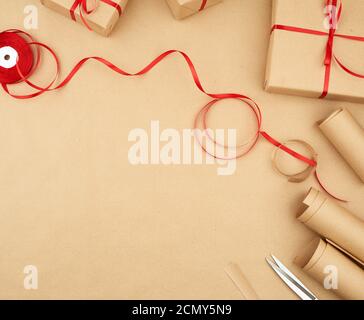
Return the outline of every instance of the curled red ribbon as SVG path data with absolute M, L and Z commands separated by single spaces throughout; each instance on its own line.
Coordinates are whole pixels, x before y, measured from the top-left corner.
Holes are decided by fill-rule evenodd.
M 344 65 L 334 53 L 334 42 L 335 38 L 340 38 L 355 41 L 364 42 L 364 37 L 342 34 L 337 33 L 337 24 L 341 18 L 343 7 L 341 1 L 338 7 L 339 0 L 326 0 L 326 15 L 329 16 L 329 32 L 325 32 L 316 30 L 291 26 L 277 24 L 273 25 L 271 32 L 278 30 L 301 33 L 318 36 L 324 36 L 328 37 L 325 51 L 324 64 L 325 69 L 323 90 L 320 97 L 318 97 L 322 99 L 326 97 L 329 92 L 332 64 L 334 60 L 341 69 L 352 76 L 360 78 L 364 78 L 364 75 L 353 71 L 349 68 Z
M 94 6 L 90 9 L 89 8 L 88 4 L 88 0 L 75 0 L 73 4 L 70 9 L 70 13 L 72 20 L 76 21 L 76 16 L 75 12 L 77 8 L 78 8 L 80 12 L 80 16 L 83 23 L 91 32 L 93 30 L 92 29 L 87 22 L 84 16 L 85 15 L 89 15 L 93 13 L 97 10 L 97 6 L 96 1 Z M 120 17 L 122 14 L 122 10 L 121 6 L 117 3 L 111 0 L 100 0 L 100 1 L 113 7 L 118 11 Z
M 79 61 L 62 82 L 55 86 L 53 86 L 59 76 L 60 70 L 60 62 L 55 52 L 48 46 L 42 43 L 34 41 L 29 34 L 23 32 L 18 30 L 8 30 L 0 33 L 0 45 L 4 46 L 13 45 L 18 54 L 21 59 L 25 59 L 26 63 L 23 63 L 19 60 L 15 67 L 11 69 L 7 69 L 0 67 L 0 76 L 1 84 L 5 92 L 14 98 L 19 99 L 30 99 L 41 95 L 47 92 L 57 90 L 66 86 L 89 60 L 93 60 L 99 62 L 118 74 L 129 77 L 146 75 L 161 62 L 169 56 L 173 54 L 177 54 L 181 56 L 187 64 L 191 73 L 194 83 L 199 90 L 213 100 L 206 104 L 199 112 L 195 120 L 195 127 L 199 116 L 203 116 L 204 129 L 207 129 L 206 116 L 213 106 L 219 101 L 230 99 L 236 99 L 242 102 L 250 108 L 254 114 L 257 125 L 257 130 L 250 143 L 243 145 L 247 148 L 243 153 L 239 154 L 236 158 L 242 157 L 251 151 L 256 145 L 261 137 L 293 157 L 305 163 L 309 166 L 315 168 L 317 167 L 317 162 L 298 153 L 279 142 L 272 137 L 266 132 L 262 130 L 262 114 L 260 108 L 257 103 L 246 95 L 234 93 L 209 93 L 203 87 L 193 62 L 187 54 L 178 50 L 169 50 L 161 54 L 146 66 L 136 73 L 130 73 L 118 67 L 109 61 L 101 57 L 94 56 L 85 58 Z M 43 48 L 47 50 L 55 60 L 56 67 L 55 76 L 46 87 L 41 87 L 33 83 L 28 79 L 31 73 L 35 70 L 39 63 L 39 48 Z M 10 93 L 9 86 L 16 82 L 25 82 L 36 91 L 30 94 L 20 95 Z M 30 40 L 27 46 L 24 45 L 25 38 L 19 41 L 19 35 L 27 36 Z M 37 47 L 36 59 L 32 50 L 28 50 L 32 46 Z M 16 71 L 17 77 L 13 78 Z M 203 149 L 208 153 L 210 151 Z
M 208 0 L 202 0 L 201 3 L 201 5 L 199 11 L 200 11 L 204 10 L 207 4 Z

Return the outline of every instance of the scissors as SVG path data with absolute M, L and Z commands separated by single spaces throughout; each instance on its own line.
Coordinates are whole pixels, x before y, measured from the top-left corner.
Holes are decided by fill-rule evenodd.
M 291 290 L 303 300 L 319 300 L 293 273 L 291 273 L 285 265 L 277 258 L 273 254 L 265 259 L 270 266 L 278 275 L 285 283 Z

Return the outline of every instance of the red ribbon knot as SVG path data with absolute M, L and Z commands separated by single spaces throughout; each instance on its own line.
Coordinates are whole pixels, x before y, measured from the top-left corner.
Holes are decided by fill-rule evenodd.
M 325 98 L 329 91 L 332 65 L 333 59 L 341 69 L 352 76 L 359 78 L 364 79 L 364 75 L 356 72 L 345 66 L 334 53 L 334 39 L 339 38 L 353 41 L 364 42 L 364 37 L 337 33 L 337 24 L 341 17 L 343 5 L 341 1 L 337 0 L 326 0 L 326 7 L 327 11 L 325 15 L 329 18 L 329 30 L 328 32 L 317 30 L 292 26 L 276 24 L 272 26 L 272 32 L 277 30 L 300 33 L 317 36 L 323 36 L 328 37 L 328 39 L 325 50 L 324 66 L 325 66 L 324 84 L 322 93 L 319 98 Z
M 97 9 L 97 4 L 96 0 L 94 0 L 94 5 L 90 10 L 88 5 L 89 0 L 75 0 L 73 4 L 70 9 L 70 13 L 72 20 L 76 21 L 76 16 L 75 12 L 77 8 L 78 8 L 80 12 L 80 16 L 83 23 L 90 31 L 93 31 L 91 27 L 89 25 L 84 17 L 84 15 L 90 15 L 96 11 Z M 115 8 L 118 12 L 119 16 L 123 15 L 122 14 L 122 9 L 120 5 L 112 0 L 100 0 L 100 2 L 107 4 Z

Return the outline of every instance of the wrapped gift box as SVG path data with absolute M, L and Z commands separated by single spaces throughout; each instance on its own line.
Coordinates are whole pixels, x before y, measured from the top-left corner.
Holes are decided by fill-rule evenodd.
M 94 31 L 104 36 L 109 36 L 116 24 L 124 10 L 127 4 L 128 0 L 105 0 L 97 0 L 97 6 L 95 11 L 90 14 L 83 13 L 83 16 L 88 26 Z M 45 6 L 71 19 L 75 19 L 78 22 L 85 24 L 81 19 L 80 10 L 79 6 L 77 6 L 74 12 L 74 18 L 72 16 L 71 9 L 77 1 L 73 0 L 41 0 L 41 3 Z M 89 8 L 93 6 L 94 1 L 89 1 Z M 118 5 L 120 9 L 116 8 L 115 5 Z
M 364 9 L 364 1 L 358 0 L 345 0 L 333 40 L 333 54 L 328 75 L 324 62 L 327 52 L 330 27 L 327 23 L 329 19 L 324 8 L 328 1 L 322 0 L 273 0 L 273 17 L 266 75 L 265 88 L 268 92 L 287 94 L 292 94 L 320 98 L 325 97 L 340 100 L 344 100 L 356 102 L 364 102 L 364 80 L 346 72 L 341 68 L 335 58 L 336 57 L 346 66 L 357 73 L 364 72 L 363 55 L 364 57 L 364 44 L 363 39 L 358 40 L 344 38 L 339 35 L 359 36 L 364 38 L 364 26 L 362 16 Z M 301 28 L 314 30 L 314 33 L 298 31 L 291 28 Z M 326 82 L 328 94 L 323 93 Z
M 176 18 L 177 19 L 183 19 L 187 17 L 205 9 L 218 3 L 222 2 L 222 0 L 167 0 L 172 12 Z

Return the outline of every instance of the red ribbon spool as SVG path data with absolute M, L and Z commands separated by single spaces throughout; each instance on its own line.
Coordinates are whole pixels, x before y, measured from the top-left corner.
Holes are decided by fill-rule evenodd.
M 0 65 L 0 84 L 13 84 L 23 80 L 23 77 L 28 77 L 33 69 L 34 63 L 34 56 L 33 52 L 31 48 L 24 38 L 15 32 L 8 31 L 0 33 L 0 48 L 6 47 L 10 47 L 16 51 L 18 56 L 17 59 L 17 64 L 10 68 L 6 68 Z M 0 57 L 5 59 L 3 60 L 7 60 L 11 57 L 7 56 L 8 57 Z M 18 68 L 23 76 L 19 75 Z

